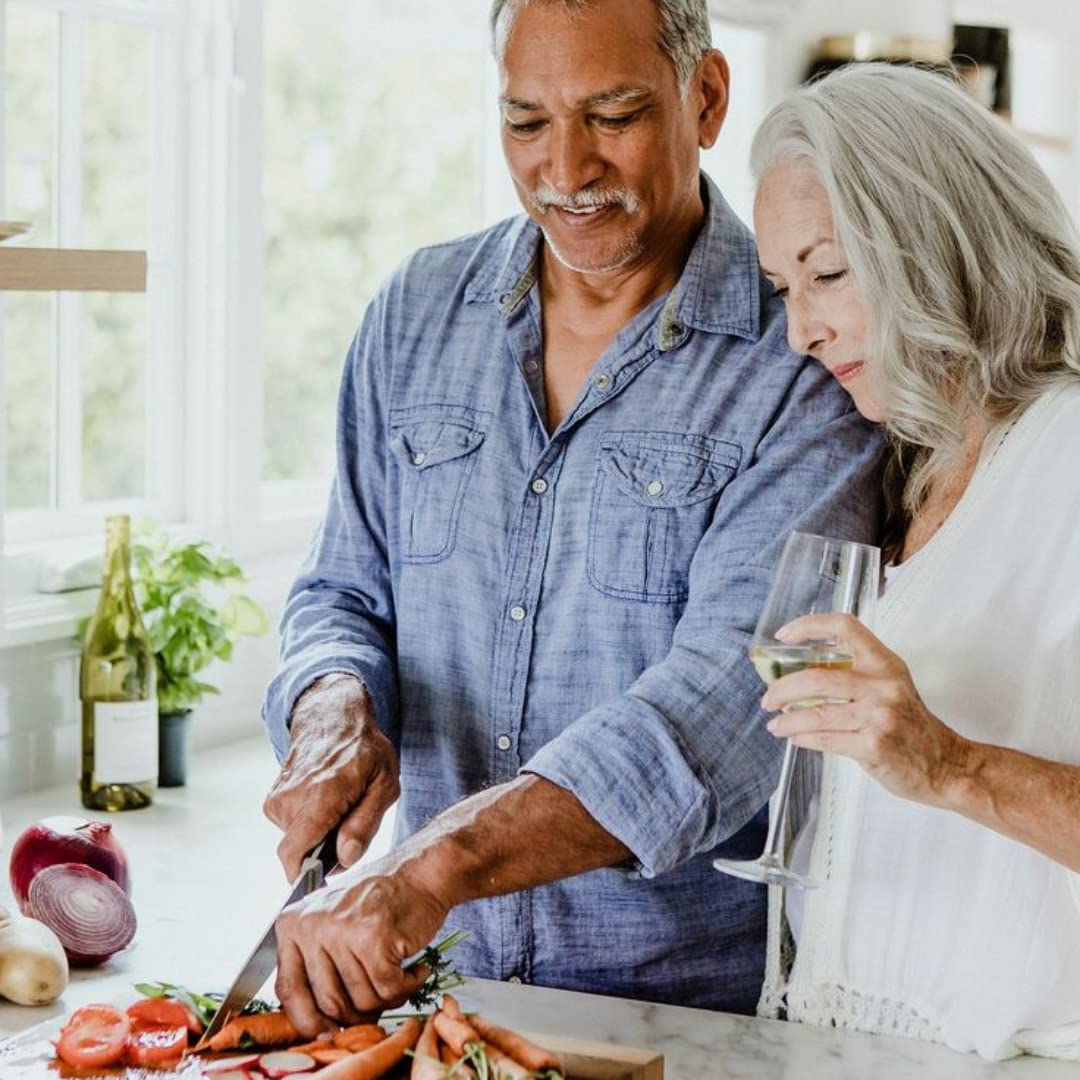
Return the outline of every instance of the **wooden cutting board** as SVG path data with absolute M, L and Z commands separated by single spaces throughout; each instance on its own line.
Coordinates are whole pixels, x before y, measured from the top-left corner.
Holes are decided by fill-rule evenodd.
M 51 1040 L 56 1038 L 63 1021 L 59 1018 L 34 1027 L 0 1044 L 0 1076 L 5 1080 L 58 1080 L 68 1078 L 109 1077 L 119 1080 L 200 1080 L 204 1075 L 200 1059 L 191 1058 L 175 1069 L 166 1071 L 135 1068 L 85 1071 L 57 1065 Z M 532 1041 L 560 1055 L 565 1063 L 567 1080 L 664 1080 L 663 1056 L 653 1051 L 546 1034 L 527 1034 Z M 408 1067 L 391 1074 L 395 1078 L 408 1076 Z M 319 1076 L 316 1072 L 308 1075 L 314 1080 Z M 221 1055 L 219 1062 L 229 1055 Z

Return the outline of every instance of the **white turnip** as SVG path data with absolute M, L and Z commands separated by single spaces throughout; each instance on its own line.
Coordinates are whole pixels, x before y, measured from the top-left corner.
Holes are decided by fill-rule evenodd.
M 55 1001 L 67 987 L 69 978 L 68 962 L 61 941 L 50 928 L 31 918 L 10 915 L 5 909 L 0 908 L 0 996 L 20 1005 L 44 1005 Z

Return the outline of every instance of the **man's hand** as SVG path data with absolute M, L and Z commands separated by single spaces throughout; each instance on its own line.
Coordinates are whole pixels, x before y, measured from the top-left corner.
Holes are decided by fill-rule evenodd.
M 295 1028 L 311 1038 L 344 1024 L 370 1022 L 376 1012 L 399 1006 L 424 983 L 430 972 L 425 966 L 406 974 L 401 965 L 433 941 L 450 909 L 407 868 L 394 867 L 394 854 L 367 869 L 359 880 L 351 874 L 332 877 L 327 886 L 287 909 L 277 919 L 278 972 L 275 990 Z
M 277 853 L 290 882 L 296 879 L 303 858 L 340 822 L 337 846 L 338 859 L 345 867 L 354 864 L 363 854 L 377 830 L 385 811 L 395 802 L 400 792 L 397 755 L 391 743 L 377 728 L 368 694 L 361 682 L 349 675 L 331 674 L 316 681 L 299 697 L 292 713 L 290 750 L 264 804 L 264 814 L 285 832 Z

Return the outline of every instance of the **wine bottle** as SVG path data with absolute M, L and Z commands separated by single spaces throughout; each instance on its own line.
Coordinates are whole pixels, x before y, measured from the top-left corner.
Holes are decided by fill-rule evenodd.
M 134 597 L 131 573 L 130 520 L 125 514 L 107 518 L 107 546 L 102 588 L 98 607 L 88 626 L 81 657 L 80 692 L 82 707 L 82 764 L 80 786 L 83 805 L 90 809 L 115 811 L 135 809 L 150 805 L 157 783 L 158 761 L 158 720 L 155 658 Z

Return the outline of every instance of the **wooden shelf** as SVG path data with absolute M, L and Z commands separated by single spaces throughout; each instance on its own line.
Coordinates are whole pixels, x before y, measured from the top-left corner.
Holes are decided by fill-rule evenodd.
M 146 292 L 147 258 L 144 251 L 64 249 L 24 247 L 0 247 L 0 291 L 75 291 Z

